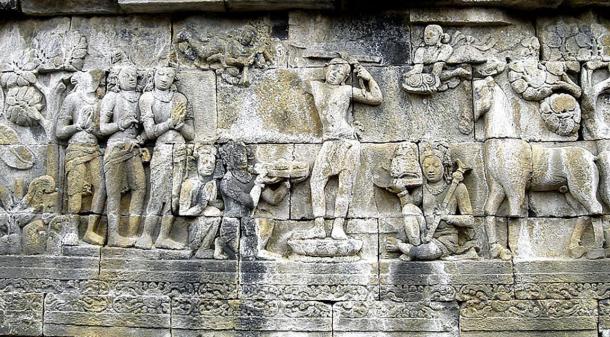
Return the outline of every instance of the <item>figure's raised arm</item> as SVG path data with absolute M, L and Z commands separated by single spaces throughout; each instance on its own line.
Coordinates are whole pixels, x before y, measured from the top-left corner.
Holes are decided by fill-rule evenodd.
M 380 105 L 383 101 L 383 96 L 379 86 L 368 71 L 359 64 L 356 64 L 356 76 L 363 81 L 361 81 L 363 88 L 353 88 L 353 100 L 356 102 L 362 103 L 375 106 Z

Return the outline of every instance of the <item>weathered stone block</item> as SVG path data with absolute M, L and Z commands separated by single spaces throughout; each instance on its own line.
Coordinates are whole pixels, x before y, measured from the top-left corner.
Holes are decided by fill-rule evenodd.
M 280 301 L 276 300 L 266 301 L 251 301 L 247 300 L 240 303 L 239 312 L 237 319 L 236 330 L 258 331 L 332 331 L 332 308 L 330 304 L 322 302 L 297 300 L 293 301 Z
M 259 331 L 253 332 L 229 330 L 222 331 L 218 330 L 213 331 L 207 330 L 194 330 L 172 329 L 173 336 L 186 337 L 281 337 L 286 336 L 287 331 Z M 330 337 L 334 334 L 331 332 L 304 332 L 290 331 L 290 337 Z
M 305 81 L 312 76 L 312 71 L 299 71 L 284 69 L 274 69 L 265 71 L 252 80 L 252 84 L 246 88 L 236 86 L 218 81 L 218 132 L 221 140 L 232 139 L 246 142 L 269 143 L 285 143 L 294 142 L 303 143 L 320 142 L 321 130 L 319 118 L 313 103 L 313 97 L 305 92 Z
M 171 24 L 168 18 L 154 17 L 133 16 L 129 17 L 94 17 L 90 18 L 74 17 L 71 23 L 71 30 L 78 31 L 86 37 L 88 42 L 88 54 L 83 69 L 109 69 L 112 61 L 122 54 L 139 68 L 146 68 L 168 64 L 171 44 Z
M 216 79 L 213 71 L 197 71 L 186 70 L 178 72 L 176 85 L 179 92 L 185 95 L 192 109 L 194 122 L 194 126 L 197 131 L 195 134 L 195 142 L 202 143 L 213 143 L 217 137 L 216 131 L 217 127 L 216 86 Z
M 186 298 L 178 297 L 173 300 L 172 327 L 178 329 L 188 329 L 200 331 L 229 330 L 235 329 L 249 331 L 331 331 L 331 306 L 322 302 L 306 301 L 255 300 L 235 301 L 212 301 L 195 298 Z
M 534 332 L 536 337 L 597 337 L 597 331 L 593 330 L 586 330 L 582 331 L 534 331 L 536 332 L 528 331 L 523 332 L 515 331 L 510 331 L 511 337 L 530 337 Z M 465 337 L 495 337 L 504 333 L 504 331 L 481 332 L 479 331 L 464 331 L 459 335 Z
M 484 208 L 488 191 L 488 185 L 486 180 L 484 163 L 483 158 L 482 144 L 478 142 L 458 143 L 451 142 L 449 145 L 450 156 L 453 161 L 460 160 L 464 165 L 470 169 L 464 176 L 464 184 L 467 188 L 473 209 L 474 215 L 479 216 L 484 216 Z
M 241 295 L 245 298 L 254 299 L 271 299 L 329 301 L 355 300 L 359 301 L 378 297 L 377 264 L 368 262 L 346 263 L 321 263 L 273 262 L 257 261 L 249 262 L 245 261 L 241 263 L 240 278 Z
M 333 306 L 333 331 L 364 332 L 368 331 L 375 332 L 380 330 L 387 331 L 408 333 L 413 332 L 425 332 L 434 337 L 441 336 L 443 332 L 457 332 L 458 310 L 457 304 L 451 303 L 430 302 L 426 303 L 414 302 L 405 302 L 401 303 L 393 302 L 377 301 L 363 302 L 348 301 L 338 303 Z
M 565 282 L 531 283 L 516 283 L 514 290 L 514 296 L 518 299 L 527 299 L 531 300 L 544 299 L 601 299 L 605 298 L 606 294 L 610 289 L 610 283 L 598 283 L 572 282 L 569 281 Z
M 139 282 L 144 281 L 148 282 L 171 283 L 170 293 L 174 288 L 179 294 L 187 291 L 190 295 L 196 290 L 200 296 L 207 296 L 207 298 L 235 298 L 237 294 L 237 261 L 197 260 L 156 260 L 132 259 L 128 257 L 107 257 L 103 250 L 100 265 L 100 279 L 110 281 Z
M 21 0 L 21 9 L 25 14 L 32 15 L 48 16 L 63 15 L 101 14 L 105 15 L 110 14 L 121 14 L 121 9 L 114 0 L 68 0 L 64 1 L 44 0 Z
M 197 331 L 206 330 L 234 330 L 236 326 L 236 319 L 238 315 L 240 303 L 236 300 L 211 300 L 194 297 L 177 297 L 172 299 L 172 329 L 197 330 Z
M 484 304 L 468 303 L 462 305 L 460 312 L 460 327 L 462 331 L 507 331 L 529 331 L 536 334 L 540 331 L 568 331 L 597 330 L 597 302 L 589 300 L 572 300 L 568 301 L 554 300 L 539 300 L 535 301 L 513 300 L 511 301 L 490 301 Z
M 42 335 L 43 321 L 43 294 L 2 294 L 0 297 L 0 333 L 8 335 L 19 335 L 38 336 Z
M 51 295 L 45 298 L 46 313 L 45 318 L 45 323 L 75 325 L 104 326 L 142 327 L 149 328 L 165 328 L 169 327 L 170 302 L 168 297 L 152 297 L 143 296 L 139 297 L 121 296 L 86 296 L 69 294 L 71 295 Z
M 553 258 L 562 259 L 566 259 L 570 258 L 568 249 L 570 244 L 570 239 L 576 222 L 576 218 L 563 219 L 559 218 L 529 218 L 521 225 L 509 226 L 509 246 L 516 250 L 516 257 L 527 260 Z M 581 242 L 584 247 L 588 249 L 593 248 L 594 244 L 592 225 L 588 224 Z
M 452 26 L 462 25 L 483 26 L 496 26 L 511 25 L 517 23 L 514 17 L 509 16 L 503 10 L 491 8 L 453 8 L 450 10 L 439 11 L 438 9 L 418 8 L 414 8 L 409 11 L 409 21 L 412 23 L 446 24 Z
M 84 257 L 39 256 L 14 256 L 0 256 L 0 269 L 3 275 L 9 276 L 15 279 L 34 279 L 79 280 L 95 278 L 99 275 L 99 262 L 98 258 Z
M 367 142 L 382 142 L 415 141 L 422 139 L 453 141 L 453 142 L 474 140 L 474 134 L 466 135 L 462 134 L 457 126 L 462 113 L 472 116 L 471 88 L 469 82 L 463 82 L 456 88 L 432 95 L 418 95 L 405 92 L 401 87 L 402 75 L 407 71 L 407 67 L 367 67 L 372 76 L 381 86 L 385 101 L 379 106 L 354 105 L 354 120 L 362 124 L 361 140 Z
M 9 190 L 14 196 L 16 200 L 24 197 L 28 191 L 29 185 L 35 179 L 47 175 L 51 175 L 56 188 L 63 187 L 57 179 L 57 162 L 59 158 L 57 145 L 53 144 L 47 145 L 0 145 L 0 153 L 2 156 L 0 160 L 0 185 Z
M 407 63 L 410 58 L 410 32 L 407 23 L 408 15 L 387 13 L 365 17 L 341 16 L 332 16 L 321 14 L 314 15 L 304 12 L 291 12 L 289 22 L 289 41 L 291 45 L 289 57 L 289 65 L 295 67 L 321 66 L 332 58 L 339 57 L 338 52 L 344 52 L 357 59 L 364 64 L 395 65 L 401 65 Z
M 469 287 L 473 289 L 489 287 L 490 288 L 496 287 L 497 295 L 508 290 L 500 287 L 511 285 L 513 281 L 512 266 L 510 262 L 490 261 L 430 261 L 426 262 L 414 261 L 397 261 L 383 260 L 380 264 L 380 273 L 381 295 L 382 300 L 401 301 L 419 301 L 423 300 L 446 301 L 452 301 L 458 296 L 462 287 Z
M 97 326 L 66 325 L 58 324 L 45 324 L 44 329 L 44 334 L 52 336 L 64 336 L 68 337 L 80 335 L 81 336 L 124 336 L 133 335 L 145 337 L 171 337 L 171 333 L 169 329 L 155 329 L 132 327 L 119 327 Z
M 608 281 L 608 261 L 604 260 L 588 260 L 583 259 L 579 260 L 549 260 L 527 261 L 515 261 L 514 267 L 515 269 L 515 283 L 583 283 L 587 284 L 598 283 L 604 283 Z
M 225 11 L 225 0 L 118 0 L 118 6 L 127 12 L 146 13 L 162 13 L 184 11 Z
M 580 14 L 558 18 L 544 17 L 539 18 L 536 23 L 542 49 L 542 59 L 554 61 L 586 61 L 597 58 L 609 59 L 610 55 L 605 52 L 603 46 L 604 36 L 608 36 L 609 32 L 608 27 L 601 25 L 592 11 L 585 11 Z
M 327 10 L 335 8 L 335 3 L 330 0 L 283 0 L 270 2 L 265 0 L 224 0 L 228 11 L 274 11 L 302 9 L 312 9 Z
M 602 331 L 610 329 L 610 302 L 607 300 L 603 300 L 599 302 L 599 327 Z

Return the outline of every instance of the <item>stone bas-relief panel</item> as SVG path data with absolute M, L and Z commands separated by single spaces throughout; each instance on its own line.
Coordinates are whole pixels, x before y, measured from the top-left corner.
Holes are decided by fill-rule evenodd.
M 453 20 L 445 8 L 366 13 L 279 12 L 272 14 L 168 14 L 89 17 L 15 18 L 0 24 L 0 155 L 0 335 L 57 336 L 395 336 L 608 336 L 610 280 L 610 180 L 609 132 L 610 62 L 607 51 L 608 19 L 585 8 L 570 15 L 550 10 L 540 14 L 479 8 L 479 15 Z

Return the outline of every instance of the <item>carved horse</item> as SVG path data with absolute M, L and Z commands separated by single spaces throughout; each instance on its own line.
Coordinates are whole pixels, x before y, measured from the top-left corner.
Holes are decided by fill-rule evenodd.
M 502 202 L 507 198 L 510 218 L 527 217 L 526 191 L 557 191 L 565 194 L 567 202 L 574 208 L 584 207 L 590 216 L 599 216 L 602 212 L 602 205 L 596 198 L 599 179 L 599 173 L 595 162 L 596 158 L 591 152 L 579 147 L 545 148 L 538 145 L 531 145 L 520 138 L 519 123 L 502 88 L 497 83 L 491 75 L 481 79 L 475 79 L 473 83 L 475 120 L 483 118 L 485 123 L 484 164 L 489 193 L 485 204 L 486 226 L 492 250 L 492 257 L 510 258 L 510 254 L 497 244 L 495 232 L 495 216 Z M 579 244 L 587 217 L 579 217 L 570 244 L 571 249 L 579 248 L 569 253 L 578 257 L 584 255 L 584 250 Z M 597 248 L 603 247 L 603 232 L 600 217 L 593 218 Z M 601 258 L 599 250 L 590 253 L 588 258 Z

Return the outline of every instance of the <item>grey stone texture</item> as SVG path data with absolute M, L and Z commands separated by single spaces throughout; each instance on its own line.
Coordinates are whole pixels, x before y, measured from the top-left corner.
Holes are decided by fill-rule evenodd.
M 17 11 L 18 9 L 18 1 L 16 0 L 3 0 L 1 1 L 0 2 L 0 9 L 1 11 L 10 12 Z
M 610 141 L 610 18 L 605 1 L 579 0 L 421 1 L 418 5 L 385 1 L 153 0 L 0 0 L 0 70 L 0 336 L 371 337 L 496 337 L 610 337 Z

